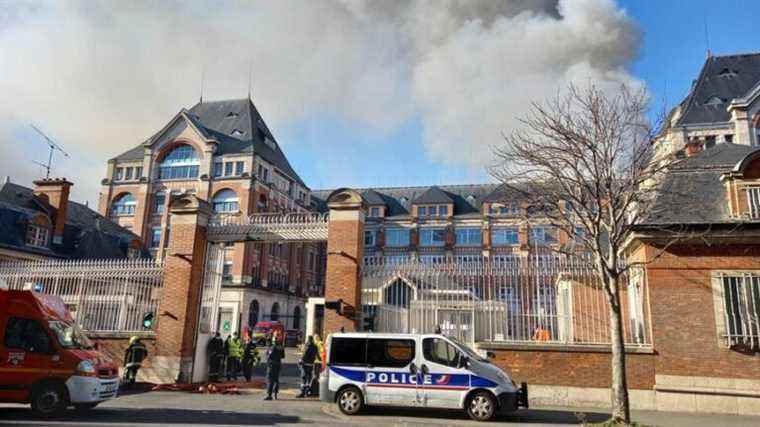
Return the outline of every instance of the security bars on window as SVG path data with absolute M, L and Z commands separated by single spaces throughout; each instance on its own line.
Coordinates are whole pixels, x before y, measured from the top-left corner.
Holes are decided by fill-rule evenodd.
M 154 330 L 144 330 L 142 320 L 147 313 L 155 313 L 163 284 L 162 280 L 163 266 L 152 260 L 138 259 L 128 260 L 96 260 L 76 261 L 64 260 L 0 263 L 0 284 L 7 285 L 9 289 L 18 290 L 29 288 L 43 293 L 60 296 L 79 325 L 88 332 L 117 332 L 130 333 L 135 332 L 150 333 Z
M 750 218 L 755 219 L 760 219 L 760 187 L 751 187 L 746 189 L 748 205 L 749 205 L 749 212 Z
M 760 276 L 750 273 L 733 275 L 721 275 L 721 282 L 723 295 L 725 331 L 724 335 L 729 346 L 743 346 L 754 349 L 760 349 Z
M 441 332 L 467 342 L 483 342 L 546 345 L 605 345 L 610 343 L 609 311 L 604 291 L 589 260 L 555 255 L 506 256 L 493 260 L 483 257 L 470 257 L 465 261 L 448 260 L 441 263 L 429 263 L 389 257 L 365 259 L 362 282 L 362 313 L 373 320 L 374 332 L 431 333 L 440 328 Z M 625 343 L 632 346 L 649 346 L 648 312 L 642 307 L 629 307 L 633 303 L 641 306 L 646 297 L 627 298 L 627 279 L 620 284 Z M 641 293 L 646 292 L 646 286 L 641 286 Z

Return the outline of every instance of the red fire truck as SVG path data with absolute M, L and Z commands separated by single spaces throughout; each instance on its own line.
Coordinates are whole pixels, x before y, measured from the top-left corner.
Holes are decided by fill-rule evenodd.
M 0 290 L 0 402 L 31 403 L 32 409 L 43 415 L 52 415 L 61 412 L 70 406 L 83 410 L 92 408 L 101 402 L 116 397 L 119 385 L 118 369 L 109 357 L 98 351 L 74 321 L 62 300 L 58 297 L 28 291 Z

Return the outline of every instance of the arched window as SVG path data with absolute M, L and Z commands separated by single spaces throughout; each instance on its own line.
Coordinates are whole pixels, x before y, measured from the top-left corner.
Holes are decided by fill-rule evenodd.
M 408 308 L 410 301 L 413 297 L 414 292 L 411 286 L 403 280 L 397 279 L 396 281 L 385 288 L 384 293 L 384 300 L 385 304 L 392 305 L 399 307 Z
M 295 329 L 300 329 L 300 325 L 301 311 L 300 307 L 296 306 L 294 309 L 293 315 L 293 319 L 292 328 Z
M 135 212 L 136 200 L 133 195 L 129 193 L 124 193 L 126 194 L 121 195 L 115 199 L 112 204 L 111 213 L 112 216 L 133 216 Z
M 172 149 L 164 158 L 159 165 L 158 174 L 158 179 L 183 179 L 198 178 L 199 170 L 200 161 L 197 152 L 190 145 L 184 144 Z
M 275 321 L 279 320 L 279 305 L 276 301 L 272 306 L 270 314 L 270 319 L 271 321 Z
M 249 307 L 248 320 L 248 324 L 249 328 L 253 329 L 258 321 L 259 313 L 259 304 L 257 300 L 253 300 Z
M 239 203 L 237 194 L 233 191 L 229 189 L 225 189 L 216 193 L 212 200 L 213 208 L 216 213 L 237 213 L 239 210 Z

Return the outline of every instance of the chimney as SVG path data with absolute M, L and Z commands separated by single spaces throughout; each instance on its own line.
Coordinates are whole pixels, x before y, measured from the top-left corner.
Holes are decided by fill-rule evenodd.
M 703 145 L 702 141 L 695 137 L 689 139 L 685 146 L 685 152 L 687 157 L 691 157 L 699 153 L 703 150 Z
M 64 228 L 67 216 L 67 211 L 70 189 L 73 184 L 64 178 L 59 178 L 55 179 L 43 179 L 34 181 L 35 187 L 34 193 L 55 208 L 55 216 L 53 219 L 53 224 L 52 243 L 57 244 L 62 244 Z

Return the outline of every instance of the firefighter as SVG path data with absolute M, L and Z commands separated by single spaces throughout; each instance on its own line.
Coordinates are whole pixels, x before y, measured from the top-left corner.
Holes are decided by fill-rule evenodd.
M 137 336 L 130 337 L 129 345 L 125 353 L 124 362 L 124 383 L 128 385 L 134 384 L 136 379 L 137 374 L 142 362 L 147 358 L 148 353 L 147 349 Z
M 303 398 L 311 395 L 312 382 L 314 373 L 315 362 L 318 358 L 318 354 L 319 350 L 314 341 L 313 337 L 309 336 L 304 346 L 304 350 L 299 365 L 301 372 L 302 383 L 301 386 L 301 393 L 295 397 L 299 398 Z
M 221 375 L 222 362 L 224 355 L 224 343 L 221 338 L 220 333 L 217 331 L 207 344 L 207 352 L 209 359 L 209 381 L 214 382 L 218 381 Z
M 243 356 L 243 373 L 247 383 L 251 381 L 252 373 L 253 369 L 259 364 L 260 360 L 258 352 L 256 348 L 256 343 L 254 339 L 248 336 L 246 342 L 244 349 Z
M 279 389 L 279 377 L 282 359 L 284 358 L 284 349 L 277 331 L 275 331 L 270 342 L 266 352 L 267 368 L 267 394 L 264 400 L 272 400 L 273 396 L 276 401 Z
M 237 380 L 241 365 L 241 360 L 243 356 L 243 346 L 237 333 L 234 333 L 228 338 L 226 346 L 228 366 L 227 364 L 227 381 Z

